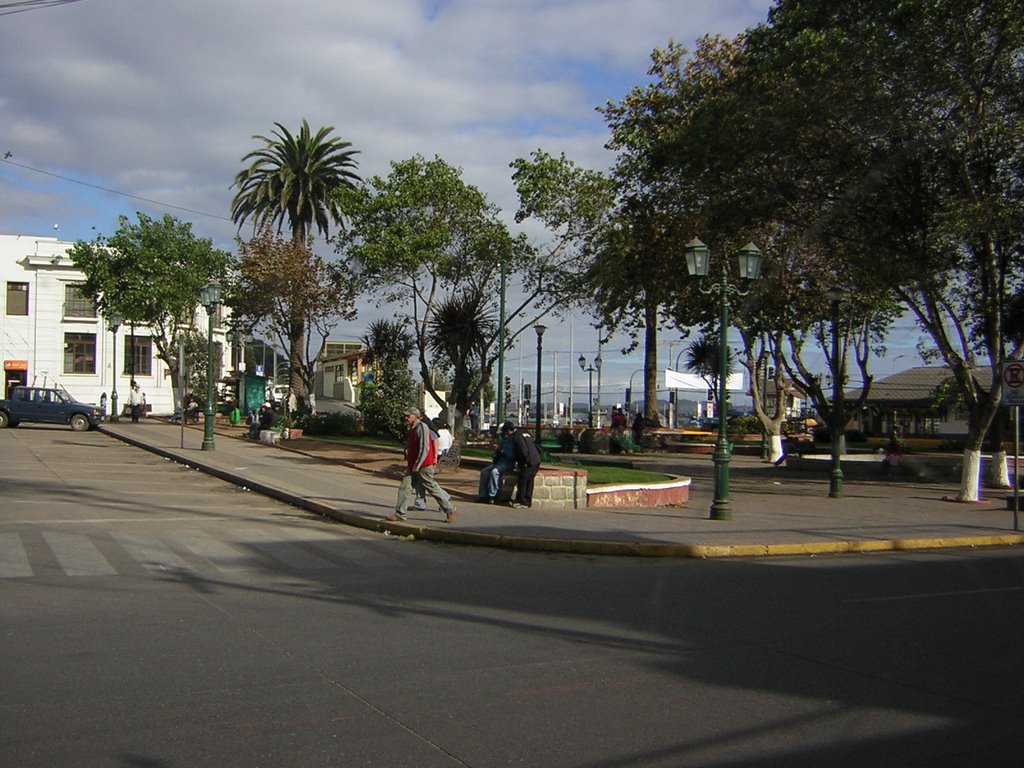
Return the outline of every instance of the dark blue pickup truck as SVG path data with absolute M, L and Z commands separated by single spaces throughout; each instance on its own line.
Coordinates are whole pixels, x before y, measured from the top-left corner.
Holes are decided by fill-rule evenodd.
M 10 399 L 0 400 L 0 428 L 14 427 L 23 422 L 68 424 L 74 431 L 83 431 L 97 427 L 105 419 L 105 412 L 97 406 L 77 401 L 63 389 L 17 386 L 12 389 Z

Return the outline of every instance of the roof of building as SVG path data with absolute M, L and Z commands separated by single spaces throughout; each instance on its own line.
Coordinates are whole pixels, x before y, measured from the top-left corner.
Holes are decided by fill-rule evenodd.
M 872 382 L 866 404 L 913 405 L 929 405 L 934 401 L 936 389 L 953 376 L 947 366 L 918 366 Z M 990 378 L 990 371 L 986 368 L 978 368 L 975 373 L 980 382 L 987 383 Z M 859 388 L 845 393 L 845 400 L 857 400 L 862 390 Z

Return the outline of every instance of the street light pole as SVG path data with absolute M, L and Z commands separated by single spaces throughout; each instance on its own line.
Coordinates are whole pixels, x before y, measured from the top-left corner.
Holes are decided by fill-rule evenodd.
M 593 390 L 593 373 L 598 369 L 592 364 L 588 366 L 585 357 L 581 354 L 577 361 L 582 371 L 588 373 L 588 427 L 593 429 L 594 425 Z M 595 361 L 601 360 L 599 356 Z
M 720 302 L 719 350 L 718 434 L 713 453 L 714 471 L 714 496 L 710 512 L 710 520 L 728 520 L 732 518 L 729 496 L 729 469 L 730 455 L 727 430 L 727 383 L 729 356 L 727 338 L 729 319 L 729 295 L 745 295 L 745 291 L 729 283 L 726 266 L 723 261 L 719 282 L 702 291 L 708 294 L 718 294 Z M 695 238 L 684 246 L 688 272 L 692 277 L 702 278 L 707 275 L 710 255 L 708 248 L 699 239 Z M 739 251 L 739 275 L 746 281 L 753 281 L 759 276 L 762 259 L 761 253 L 753 243 L 749 243 Z
M 207 362 L 207 394 L 204 415 L 204 435 L 201 450 L 215 450 L 214 431 L 214 379 L 213 374 L 215 361 L 213 343 L 214 315 L 221 298 L 221 287 L 217 280 L 213 280 L 200 290 L 200 301 L 208 315 Z
M 838 330 L 839 320 L 839 306 L 844 294 L 840 288 L 832 287 L 827 294 L 830 302 L 831 314 L 832 356 L 832 385 L 831 466 L 831 471 L 828 497 L 840 499 L 843 495 L 843 474 L 841 464 L 841 442 L 843 426 L 842 388 L 844 371 L 840 367 Z
M 537 337 L 537 369 L 536 392 L 536 426 L 535 439 L 539 448 L 541 442 L 542 414 L 542 397 L 541 393 L 542 375 L 542 341 L 543 335 L 547 328 L 544 325 L 538 324 L 534 326 Z
M 116 350 L 117 342 L 117 333 L 122 321 L 121 315 L 115 312 L 110 314 L 107 318 L 108 329 L 113 333 L 112 380 L 111 405 L 111 411 L 110 422 L 119 422 L 119 419 L 117 385 L 116 386 L 117 376 Z

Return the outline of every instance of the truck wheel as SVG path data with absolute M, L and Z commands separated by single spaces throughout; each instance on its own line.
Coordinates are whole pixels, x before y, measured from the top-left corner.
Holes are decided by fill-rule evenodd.
M 75 414 L 70 418 L 69 423 L 72 430 L 77 431 L 85 431 L 89 429 L 89 421 L 87 417 L 81 414 Z
M 4 428 L 8 427 L 10 422 L 9 415 L 4 411 L 0 411 L 0 428 Z

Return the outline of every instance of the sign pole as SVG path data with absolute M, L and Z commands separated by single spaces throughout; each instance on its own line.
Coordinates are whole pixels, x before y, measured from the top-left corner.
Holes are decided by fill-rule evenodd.
M 1020 407 L 1016 405 L 1013 407 L 1014 413 L 1014 467 L 1013 510 L 1013 527 L 1015 531 L 1019 531 L 1019 491 L 1020 481 L 1019 474 L 1020 424 L 1019 413 Z

